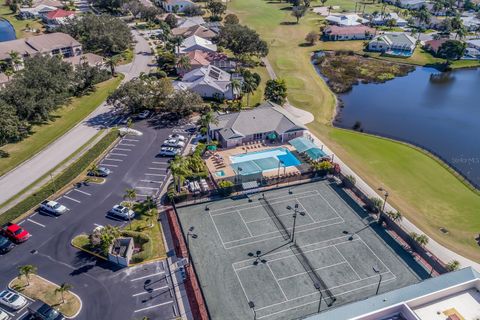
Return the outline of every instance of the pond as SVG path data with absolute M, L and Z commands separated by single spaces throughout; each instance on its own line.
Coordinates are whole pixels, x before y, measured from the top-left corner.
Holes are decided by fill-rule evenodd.
M 340 127 L 359 130 L 412 143 L 430 151 L 444 160 L 478 187 L 480 187 L 480 69 L 470 69 L 458 70 L 447 73 L 440 73 L 435 69 L 419 67 L 408 75 L 380 84 L 361 84 L 356 86 L 349 92 L 339 95 L 345 106 L 340 109 L 334 124 Z
M 0 42 L 13 40 L 16 39 L 15 31 L 13 27 L 10 23 L 10 22 L 4 19 L 0 18 Z

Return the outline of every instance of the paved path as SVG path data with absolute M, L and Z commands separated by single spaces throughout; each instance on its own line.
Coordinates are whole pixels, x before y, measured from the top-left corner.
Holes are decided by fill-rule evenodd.
M 480 264 L 464 257 L 452 251 L 430 238 L 426 247 L 440 259 L 447 263 L 453 260 L 459 261 L 462 267 L 471 266 L 480 272 Z M 340 166 L 343 174 L 355 176 L 356 180 L 356 186 L 370 197 L 374 197 L 383 198 L 360 177 L 352 170 L 339 158 L 335 155 L 335 160 Z M 291 105 L 287 102 L 284 107 L 299 119 L 298 120 L 305 124 L 313 121 L 314 119 L 313 114 L 295 107 Z M 419 234 L 425 233 L 407 219 L 404 216 L 400 224 L 409 232 L 415 232 Z M 312 133 L 309 133 L 317 145 L 323 146 L 323 150 L 327 152 L 327 154 L 333 154 L 333 152 L 319 139 Z M 263 61 L 271 78 L 275 79 L 276 75 L 267 58 L 262 58 Z M 398 211 L 394 208 L 387 202 L 386 207 L 386 211 Z
M 103 103 L 80 123 L 34 156 L 7 173 L 0 178 L 0 203 L 3 203 L 27 187 L 32 183 L 50 171 L 76 151 L 83 145 L 96 135 L 98 131 L 108 123 L 112 117 L 109 104 Z M 149 65 L 153 58 L 150 54 L 150 48 L 146 40 L 141 37 L 135 30 L 133 33 L 136 41 L 135 52 L 136 54 L 133 62 L 127 65 L 118 67 L 118 71 L 125 74 L 124 82 L 136 77 L 142 72 L 147 72 L 150 67 Z

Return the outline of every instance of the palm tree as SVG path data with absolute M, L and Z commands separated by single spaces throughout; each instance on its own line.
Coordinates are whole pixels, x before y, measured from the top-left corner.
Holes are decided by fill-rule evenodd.
M 115 76 L 116 75 L 116 71 L 115 68 L 118 64 L 120 60 L 120 58 L 118 55 L 114 55 L 114 56 L 109 57 L 106 61 L 107 66 L 109 67 L 111 72 L 112 76 Z
M 14 74 L 14 70 L 10 67 L 9 67 L 5 69 L 4 73 L 7 77 L 7 80 L 10 81 L 10 77 Z
M 454 260 L 450 261 L 450 262 L 446 264 L 446 269 L 449 271 L 455 271 L 459 269 L 460 267 L 460 262 L 456 260 Z
M 418 20 L 420 28 L 422 28 L 424 24 L 425 24 L 427 28 L 431 20 L 431 15 L 429 11 L 424 7 L 421 8 L 421 9 L 417 11 L 415 15 Z M 418 34 L 418 39 L 416 40 L 419 40 L 421 33 L 420 31 Z
M 393 222 L 402 221 L 403 217 L 401 213 L 397 211 L 390 211 L 386 212 L 387 216 L 389 216 L 389 217 Z
M 70 292 L 70 291 L 73 287 L 73 286 L 67 283 L 62 283 L 59 287 L 55 289 L 55 293 L 60 293 L 61 295 L 62 300 L 62 304 L 65 303 L 65 299 L 64 294 Z
M 125 194 L 124 194 L 123 198 L 128 201 L 130 206 L 132 206 L 132 202 L 136 199 L 137 195 L 136 190 L 133 188 L 129 188 L 125 190 Z
M 457 35 L 461 40 L 464 39 L 468 34 L 468 32 L 466 28 L 462 26 L 462 27 L 456 30 L 456 34 L 455 38 L 457 38 Z
M 208 112 L 204 114 L 200 117 L 199 124 L 201 128 L 201 133 L 207 135 L 207 141 L 208 143 L 210 138 L 209 135 L 209 128 L 210 124 L 218 124 L 218 120 L 214 113 L 215 112 L 209 111 Z
M 12 50 L 9 54 L 10 60 L 9 58 L 11 66 L 14 71 L 18 71 L 18 65 L 22 64 L 21 63 L 21 59 L 19 53 Z
M 177 192 L 180 192 L 180 183 L 182 178 L 188 174 L 188 170 L 186 167 L 186 161 L 184 157 L 180 156 L 177 155 L 170 163 L 169 167 L 172 173 L 174 180 L 174 185 Z
M 30 275 L 38 273 L 37 272 L 37 267 L 36 267 L 32 265 L 26 265 L 18 267 L 18 276 L 19 280 L 22 276 L 24 276 L 27 282 L 27 286 L 31 285 L 30 284 Z
M 415 241 L 422 246 L 424 246 L 429 243 L 429 238 L 424 234 L 420 235 L 415 232 L 411 232 L 410 235 L 411 238 Z
M 177 68 L 183 72 L 190 70 L 191 66 L 191 62 L 189 57 L 186 55 L 182 55 L 178 58 L 177 63 Z
M 242 85 L 241 81 L 237 79 L 232 79 L 234 80 L 231 80 L 230 86 L 232 90 L 233 95 L 235 96 L 237 92 L 238 93 L 241 92 Z
M 95 164 L 92 164 L 89 170 L 93 175 L 97 175 L 99 171 L 99 169 L 98 165 L 94 163 Z
M 258 85 L 257 81 L 256 80 L 253 76 L 244 76 L 244 80 L 242 86 L 242 91 L 247 94 L 247 107 L 249 107 L 250 95 L 257 89 Z

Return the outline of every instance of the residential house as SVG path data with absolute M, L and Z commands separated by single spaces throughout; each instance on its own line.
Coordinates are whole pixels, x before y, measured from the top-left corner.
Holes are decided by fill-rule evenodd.
M 475 16 L 462 16 L 460 19 L 462 20 L 463 24 L 468 31 L 479 31 L 480 29 L 480 19 Z
M 223 23 L 219 21 L 209 21 L 211 22 L 207 22 L 202 26 L 204 26 L 217 34 L 219 34 L 222 27 L 223 27 Z
M 211 138 L 218 141 L 223 148 L 235 147 L 247 142 L 267 139 L 267 137 L 274 135 L 280 142 L 287 142 L 295 138 L 303 136 L 307 129 L 304 125 L 297 121 L 295 117 L 282 107 L 274 103 L 268 101 L 253 109 L 238 112 L 223 114 L 218 114 L 215 122 L 210 123 L 208 133 Z
M 18 15 L 20 19 L 35 19 L 40 18 L 44 15 L 52 11 L 58 10 L 56 9 L 58 8 L 42 4 L 34 7 L 19 8 Z
M 59 26 L 63 24 L 70 19 L 71 19 L 75 16 L 76 12 L 74 11 L 69 11 L 61 9 L 57 9 L 44 14 L 43 13 L 42 18 L 43 22 L 50 28 L 54 28 Z
M 424 48 L 434 54 L 437 54 L 440 48 L 445 42 L 449 40 L 450 39 L 444 38 L 440 38 L 442 39 L 436 39 L 425 41 Z
M 35 7 L 41 5 L 45 5 L 57 8 L 63 8 L 64 6 L 64 5 L 61 1 L 57 0 L 33 0 L 32 3 L 32 7 Z
M 355 26 L 363 24 L 368 22 L 368 20 L 361 17 L 356 14 L 344 14 L 340 15 L 330 15 L 325 18 L 329 23 L 329 24 L 341 26 Z
M 216 33 L 205 27 L 200 25 L 195 25 L 190 27 L 174 28 L 171 31 L 172 35 L 177 36 L 181 36 L 185 38 L 187 38 L 194 35 L 198 36 L 204 39 L 211 40 L 217 35 Z
M 379 14 L 375 16 L 372 17 L 371 21 L 370 21 L 372 25 L 381 25 L 379 26 L 387 25 L 388 21 L 394 20 L 397 27 L 403 27 L 407 26 L 407 21 L 399 16 L 397 13 L 391 12 L 392 13 Z
M 236 62 L 229 58 L 226 54 L 214 52 L 207 52 L 199 50 L 195 50 L 184 54 L 189 58 L 190 66 L 188 69 L 180 68 L 177 65 L 177 73 L 182 75 L 192 70 L 200 68 L 205 66 L 212 65 L 218 68 L 228 72 L 233 72 L 236 68 Z
M 205 21 L 202 16 L 195 16 L 191 17 L 183 17 L 178 19 L 177 26 L 175 27 L 180 28 L 187 28 L 198 25 L 205 25 L 206 22 Z
M 176 13 L 178 12 L 182 12 L 187 8 L 195 5 L 192 1 L 188 0 L 165 0 L 161 2 L 161 4 L 164 10 L 168 12 L 172 12 Z
M 396 6 L 404 9 L 417 10 L 427 5 L 427 1 L 425 0 L 387 0 L 386 2 Z
M 373 51 L 382 52 L 390 55 L 401 56 L 411 56 L 415 50 L 416 44 L 416 39 L 404 33 L 393 33 L 389 34 L 385 34 L 379 35 L 375 37 L 370 41 L 368 46 L 368 50 Z
M 175 81 L 173 84 L 175 89 L 180 90 L 191 90 L 197 93 L 204 98 L 219 99 L 224 99 L 231 100 L 236 98 L 239 96 L 240 92 L 232 87 L 231 82 L 234 78 L 231 74 L 211 65 L 210 65 L 190 71 L 182 77 L 182 81 Z M 241 81 L 241 78 L 235 78 L 237 79 Z
M 467 47 L 463 59 L 472 60 L 480 60 L 480 39 L 472 39 L 466 41 Z
M 194 35 L 184 39 L 184 40 L 181 44 L 176 50 L 176 54 L 181 54 L 196 50 L 199 50 L 207 52 L 216 52 L 217 50 L 217 46 L 210 41 L 202 38 L 195 35 Z
M 335 26 L 330 26 L 324 29 L 323 34 L 324 39 L 327 40 L 337 41 L 340 40 L 359 40 L 372 39 L 375 34 L 376 30 L 372 28 L 363 25 L 353 26 L 348 26 L 342 27 L 333 25 Z
M 79 65 L 85 63 L 92 67 L 105 67 L 104 61 L 103 57 L 92 53 L 85 53 L 87 54 L 83 54 L 70 57 L 63 60 L 72 64 L 74 68 Z

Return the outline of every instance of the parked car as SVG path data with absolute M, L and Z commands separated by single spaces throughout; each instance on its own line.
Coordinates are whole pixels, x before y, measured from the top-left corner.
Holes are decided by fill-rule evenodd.
M 195 133 L 197 129 L 195 128 L 197 127 L 191 127 L 184 130 L 191 134 Z
M 169 147 L 181 148 L 185 146 L 185 142 L 181 141 L 177 139 L 168 139 L 164 141 L 162 146 Z
M 65 319 L 64 315 L 49 305 L 40 300 L 37 300 L 28 306 L 28 310 L 31 316 L 31 318 L 35 319 L 44 320 L 61 320 Z
M 169 157 L 173 157 L 179 154 L 180 153 L 180 149 L 172 147 L 162 147 L 159 154 L 161 156 Z
M 0 309 L 0 320 L 6 320 L 10 319 L 9 315 L 4 311 Z
M 182 135 L 175 133 L 168 136 L 169 139 L 176 139 L 180 141 L 183 141 L 183 143 L 186 139 L 186 137 Z
M 0 292 L 0 303 L 9 308 L 14 310 L 18 310 L 25 306 L 27 304 L 27 300 L 24 297 L 17 293 L 11 290 L 7 289 Z
M 150 112 L 149 110 L 145 110 L 143 111 L 137 115 L 137 118 L 140 119 L 145 119 L 149 117 L 150 116 Z
M 131 118 L 129 115 L 128 117 L 126 117 L 120 121 L 120 124 L 126 125 L 129 121 Z
M 1 236 L 0 237 L 0 254 L 4 254 L 8 252 L 14 248 L 15 247 L 14 243 L 10 241 L 7 237 Z M 1 316 L 0 319 L 1 320 Z
M 66 212 L 67 211 L 67 207 L 58 203 L 59 202 L 46 200 L 42 202 L 40 206 L 40 210 L 46 212 L 56 215 L 60 215 Z
M 15 243 L 21 243 L 26 241 L 32 236 L 27 231 L 19 226 L 19 225 L 11 223 L 7 223 L 3 229 L 2 227 L 1 234 L 5 236 Z
M 88 173 L 89 176 L 103 177 L 107 177 L 111 172 L 111 170 L 107 168 L 103 167 L 99 167 L 95 170 L 90 170 Z
M 135 217 L 135 212 L 132 210 L 124 206 L 120 205 L 115 205 L 109 212 L 111 215 L 116 216 L 120 218 L 125 220 L 129 220 Z

